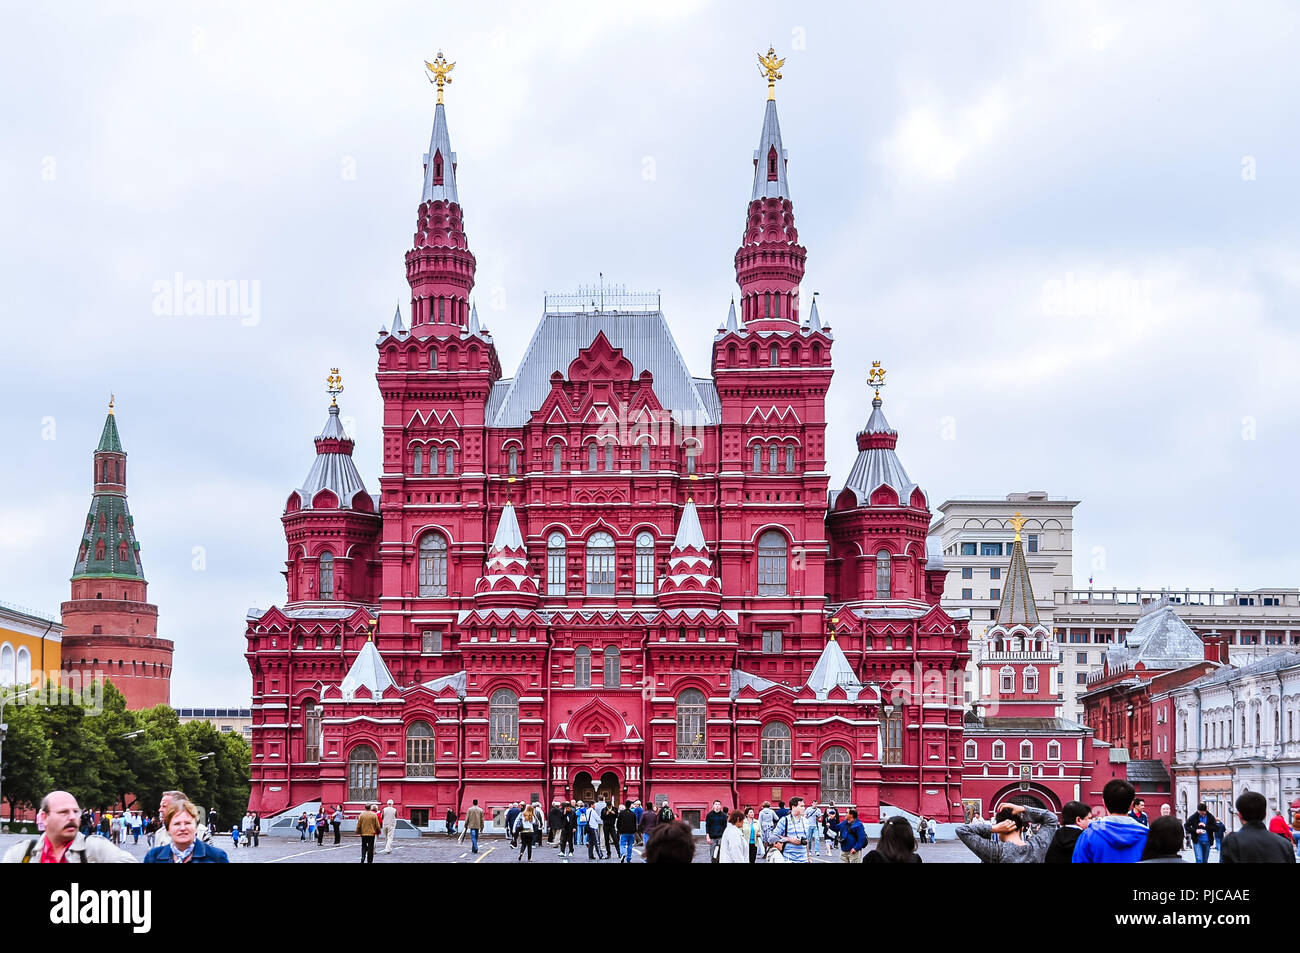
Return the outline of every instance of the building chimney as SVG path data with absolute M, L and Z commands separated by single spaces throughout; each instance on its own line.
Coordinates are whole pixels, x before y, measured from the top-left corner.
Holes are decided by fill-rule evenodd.
M 1229 645 L 1227 636 L 1216 632 L 1207 633 L 1203 638 L 1206 660 L 1226 665 L 1229 663 Z

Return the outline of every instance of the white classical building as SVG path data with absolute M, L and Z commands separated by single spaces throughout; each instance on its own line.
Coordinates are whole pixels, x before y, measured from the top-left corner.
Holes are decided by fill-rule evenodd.
M 1239 668 L 1227 668 L 1152 698 L 1153 706 L 1167 698 L 1172 716 L 1174 739 L 1172 765 L 1176 813 L 1185 818 L 1202 802 L 1231 830 L 1239 826 L 1235 814 L 1234 799 L 1246 790 L 1261 793 L 1268 799 L 1270 816 L 1278 813 L 1290 822 L 1300 805 L 1300 653 L 1282 651 Z
M 1076 697 L 1084 691 L 1089 674 L 1099 671 L 1108 645 L 1122 644 L 1142 616 L 1162 604 L 1168 604 L 1187 625 L 1201 637 L 1217 632 L 1227 639 L 1229 664 L 1241 667 L 1271 656 L 1297 651 L 1300 641 L 1300 590 L 1289 588 L 1242 590 L 1138 589 L 1068 589 L 1054 592 L 1053 625 L 1062 654 L 1063 718 L 1082 718 L 1082 705 Z

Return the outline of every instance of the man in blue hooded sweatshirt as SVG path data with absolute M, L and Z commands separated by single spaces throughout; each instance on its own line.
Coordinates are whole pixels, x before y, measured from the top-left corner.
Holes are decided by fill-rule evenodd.
M 1108 816 L 1096 819 L 1081 833 L 1076 841 L 1072 859 L 1073 863 L 1137 863 L 1141 858 L 1149 832 L 1147 827 L 1129 815 L 1135 796 L 1134 786 L 1125 780 L 1115 779 L 1106 784 L 1102 793 Z

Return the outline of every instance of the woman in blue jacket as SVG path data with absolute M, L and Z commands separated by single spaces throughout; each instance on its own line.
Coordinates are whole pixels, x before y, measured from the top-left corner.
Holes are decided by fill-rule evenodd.
M 171 801 L 164 815 L 163 823 L 171 839 L 171 843 L 152 848 L 144 856 L 142 863 L 229 863 L 225 852 L 197 839 L 198 809 L 189 801 L 181 799 Z

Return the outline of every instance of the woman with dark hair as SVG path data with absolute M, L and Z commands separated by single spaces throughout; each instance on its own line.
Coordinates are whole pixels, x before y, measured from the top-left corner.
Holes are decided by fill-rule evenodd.
M 1148 836 L 1139 863 L 1187 863 L 1180 855 L 1184 841 L 1184 830 L 1182 822 L 1178 818 L 1170 816 L 1162 816 L 1150 823 Z
M 921 863 L 922 859 L 916 851 L 916 840 L 909 822 L 904 817 L 894 816 L 886 820 L 883 824 L 877 847 L 866 854 L 862 863 Z
M 732 810 L 728 817 L 728 823 L 720 842 L 718 863 L 750 863 L 749 851 L 743 831 L 746 815 L 738 810 Z
M 993 825 L 983 821 L 960 825 L 956 829 L 957 837 L 985 863 L 1041 863 L 1059 825 L 1056 815 L 1052 812 L 1017 804 L 1003 805 L 996 813 Z M 1037 832 L 1024 836 L 1031 822 L 1040 826 Z

